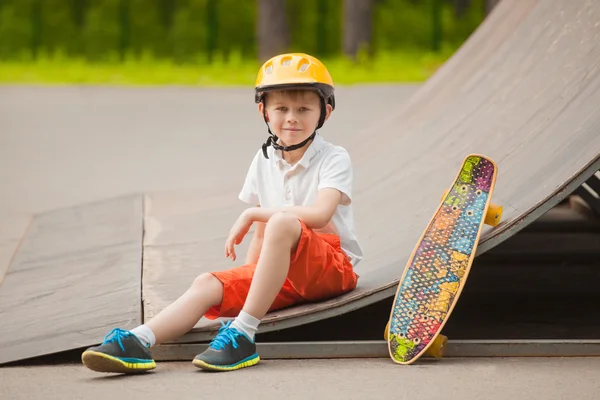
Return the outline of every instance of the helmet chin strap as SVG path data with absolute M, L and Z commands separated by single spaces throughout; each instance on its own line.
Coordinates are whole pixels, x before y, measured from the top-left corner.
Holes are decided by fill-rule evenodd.
M 292 151 L 304 147 L 308 143 L 314 138 L 316 134 L 316 130 L 306 139 L 300 143 L 294 145 L 288 146 L 283 146 L 276 143 L 279 138 L 270 131 L 270 127 L 268 130 L 270 135 L 267 140 L 262 146 L 263 156 L 268 159 L 267 150 L 267 146 L 272 146 L 276 150 L 288 151 Z
M 283 146 L 277 143 L 279 139 L 276 135 L 272 133 L 268 124 L 266 116 L 266 109 L 263 114 L 265 122 L 267 126 L 268 132 L 270 135 L 267 140 L 262 146 L 263 155 L 267 159 L 269 158 L 267 154 L 267 147 L 272 146 L 276 150 L 288 151 L 292 151 L 303 147 L 307 144 L 314 139 L 318 129 L 323 125 L 325 118 L 325 102 L 321 97 L 321 113 L 319 123 L 317 127 L 313 133 L 306 139 L 300 143 L 294 145 L 288 146 Z

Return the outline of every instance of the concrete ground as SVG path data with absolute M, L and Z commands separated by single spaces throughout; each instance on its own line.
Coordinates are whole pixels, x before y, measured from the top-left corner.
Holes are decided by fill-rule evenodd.
M 449 359 L 439 361 L 424 361 L 411 366 L 399 366 L 386 359 L 310 360 L 266 360 L 251 368 L 228 373 L 216 373 L 200 371 L 188 362 L 160 363 L 154 371 L 140 376 L 110 375 L 98 374 L 87 369 L 80 364 L 0 368 L 0 399 L 14 400 L 25 399 L 160 399 L 164 398 L 185 399 L 358 399 L 459 399 L 463 400 L 476 399 L 494 400 L 499 399 L 559 399 L 596 400 L 600 389 L 600 358 L 563 358 Z

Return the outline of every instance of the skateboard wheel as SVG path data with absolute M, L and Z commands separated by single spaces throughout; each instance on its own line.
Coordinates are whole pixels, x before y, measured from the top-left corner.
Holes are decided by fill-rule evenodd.
M 502 206 L 497 205 L 493 204 L 490 204 L 487 211 L 484 223 L 493 227 L 497 226 L 500 223 L 503 209 Z
M 443 193 L 443 194 L 440 200 L 443 201 L 444 201 L 444 200 L 448 194 L 449 193 L 449 189 L 446 189 Z
M 388 341 L 388 334 L 390 326 L 390 322 L 388 320 L 388 324 L 387 322 L 384 333 L 384 340 L 387 341 Z
M 441 358 L 443 357 L 448 339 L 445 335 L 439 334 L 434 341 L 425 352 L 424 355 L 436 358 Z M 388 335 L 390 327 L 390 322 L 389 320 L 385 327 L 384 336 L 384 340 L 388 341 L 389 336 Z
M 436 358 L 442 358 L 444 354 L 448 339 L 445 335 L 439 334 L 434 341 L 429 347 L 424 354 Z

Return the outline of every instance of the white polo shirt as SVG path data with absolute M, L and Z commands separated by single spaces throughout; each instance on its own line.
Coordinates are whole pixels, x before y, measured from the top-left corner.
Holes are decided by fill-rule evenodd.
M 316 203 L 318 190 L 325 188 L 334 188 L 342 192 L 342 197 L 336 209 L 330 222 L 323 228 L 314 230 L 320 233 L 331 233 L 339 236 L 342 250 L 347 254 L 354 267 L 363 257 L 363 252 L 355 234 L 352 204 L 352 195 L 353 173 L 350 156 L 344 148 L 330 143 L 317 134 L 300 161 L 293 166 L 287 163 L 281 156 L 281 151 L 269 146 L 267 152 L 269 159 L 265 158 L 260 148 L 252 161 L 239 197 L 243 201 L 253 206 L 259 205 L 266 208 L 279 208 L 287 206 L 310 206 Z

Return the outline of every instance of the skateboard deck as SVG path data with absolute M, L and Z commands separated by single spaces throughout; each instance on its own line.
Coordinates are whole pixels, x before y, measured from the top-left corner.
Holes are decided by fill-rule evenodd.
M 494 189 L 497 172 L 497 167 L 494 161 L 484 156 L 472 154 L 466 157 L 450 189 L 444 193 L 441 203 L 416 245 L 399 282 L 385 336 L 388 343 L 389 354 L 394 361 L 401 364 L 410 364 L 426 352 L 440 353 L 433 347 L 445 345 L 445 341 L 440 340 L 443 336 L 438 337 L 457 301 L 467 279 L 484 222 L 495 227 L 500 221 L 502 208 L 491 204 L 490 199 Z

